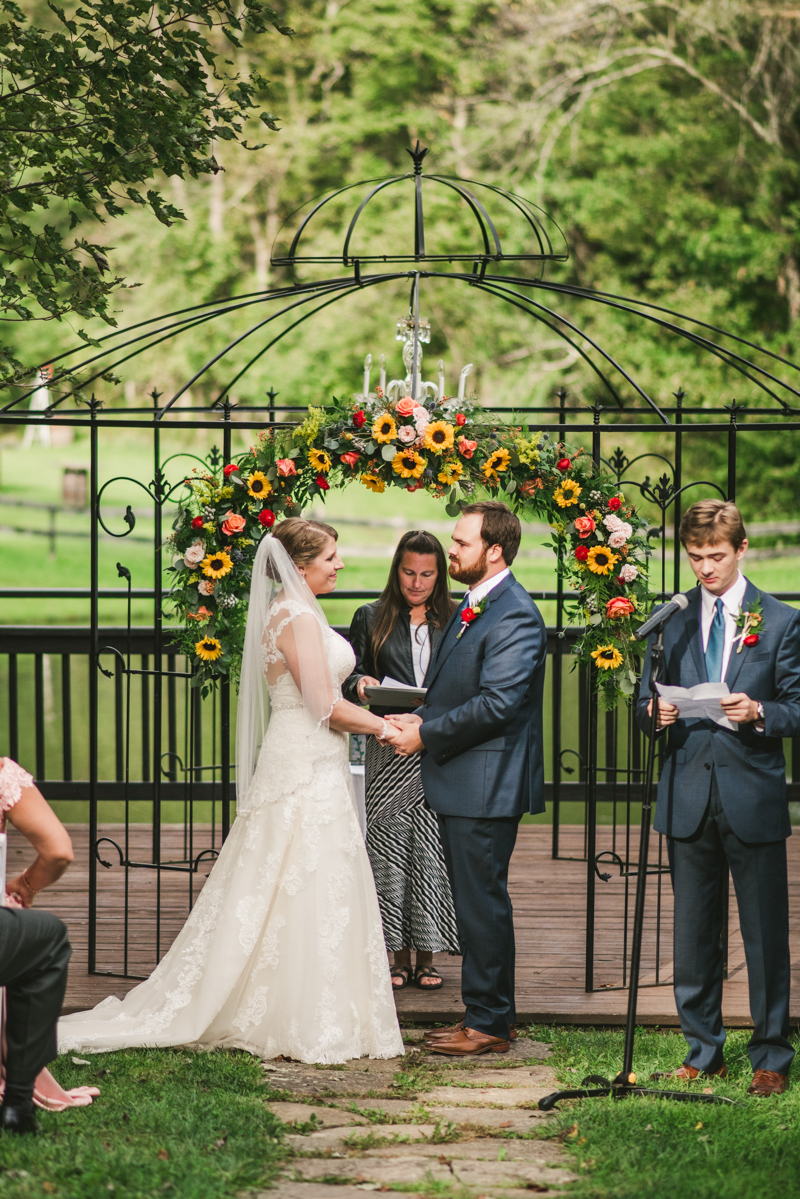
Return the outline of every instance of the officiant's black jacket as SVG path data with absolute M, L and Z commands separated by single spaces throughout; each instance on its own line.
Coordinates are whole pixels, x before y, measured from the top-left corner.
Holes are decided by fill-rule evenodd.
M 488 594 L 487 608 L 457 637 L 462 624 L 457 610 L 445 630 L 426 676 L 427 693 L 419 733 L 425 747 L 421 762 L 423 787 L 428 805 L 440 815 L 479 818 L 502 818 L 544 812 L 542 701 L 547 645 L 546 631 L 541 615 L 525 589 L 510 574 Z
M 412 687 L 417 685 L 413 665 L 411 641 L 410 610 L 402 611 L 386 639 L 381 647 L 376 660 L 372 650 L 372 633 L 380 600 L 359 607 L 354 616 L 347 636 L 357 657 L 355 670 L 343 683 L 343 696 L 355 704 L 361 704 L 357 694 L 358 683 L 363 676 L 371 676 L 380 680 L 387 676 Z M 429 636 L 432 654 L 442 635 L 442 631 L 428 619 Z M 395 709 L 370 705 L 371 712 L 381 718 L 392 713 Z
M 743 692 L 765 706 L 765 733 L 759 734 L 751 723 L 739 725 L 731 732 L 708 720 L 680 720 L 668 727 L 665 759 L 658 788 L 655 830 L 680 840 L 691 837 L 699 827 L 709 801 L 712 773 L 716 775 L 722 807 L 735 835 L 750 844 L 778 841 L 791 835 L 782 739 L 800 734 L 800 612 L 762 592 L 748 580 L 743 603 L 744 610 L 760 599 L 763 617 L 758 644 L 738 650 L 734 643 L 725 676 L 730 692 Z M 702 642 L 701 616 L 702 600 L 699 585 L 687 594 L 688 608 L 671 618 L 665 629 L 665 670 L 661 682 L 687 687 L 708 681 Z M 645 733 L 650 727 L 646 709 L 649 699 L 650 650 L 648 646 L 636 716 Z

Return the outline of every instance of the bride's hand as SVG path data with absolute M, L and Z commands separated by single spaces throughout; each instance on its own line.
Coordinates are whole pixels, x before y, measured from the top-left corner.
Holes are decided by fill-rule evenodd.
M 401 733 L 400 729 L 388 720 L 387 720 L 381 735 L 378 736 L 378 740 L 383 744 L 395 745 L 400 737 Z

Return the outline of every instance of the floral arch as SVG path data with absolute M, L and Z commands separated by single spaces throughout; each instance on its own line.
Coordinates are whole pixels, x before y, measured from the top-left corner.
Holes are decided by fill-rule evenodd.
M 169 602 L 180 623 L 178 641 L 195 668 L 194 685 L 209 688 L 219 676 L 237 680 L 242 652 L 252 565 L 260 538 L 282 517 L 300 514 L 309 501 L 352 483 L 380 494 L 392 486 L 409 492 L 424 489 L 444 502 L 451 517 L 480 494 L 502 499 L 521 516 L 547 520 L 565 579 L 580 594 L 569 615 L 585 629 L 574 647 L 575 660 L 589 667 L 602 703 L 608 708 L 633 695 L 641 646 L 631 635 L 649 611 L 647 523 L 623 495 L 615 479 L 599 467 L 587 453 L 551 439 L 547 433 L 530 435 L 523 424 L 492 425 L 483 409 L 470 400 L 433 395 L 422 403 L 408 394 L 390 400 L 381 388 L 323 408 L 311 408 L 300 426 L 264 429 L 249 450 L 231 462 L 193 470 L 167 545 L 174 554 Z

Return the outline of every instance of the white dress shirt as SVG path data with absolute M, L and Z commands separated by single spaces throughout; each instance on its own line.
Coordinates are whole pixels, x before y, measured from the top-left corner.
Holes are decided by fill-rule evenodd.
M 747 580 L 742 573 L 738 571 L 736 580 L 724 594 L 718 597 L 701 585 L 702 608 L 701 617 L 702 640 L 704 653 L 706 651 L 717 598 L 721 599 L 723 605 L 724 627 L 724 644 L 721 677 L 724 681 L 726 675 L 734 638 L 737 634 L 736 621 L 739 615 L 747 586 Z
M 424 621 L 417 625 L 411 624 L 410 629 L 412 658 L 416 687 L 422 687 L 429 666 L 431 654 L 431 648 L 429 632 L 429 625 Z
M 498 585 L 511 573 L 508 567 L 496 575 L 475 585 L 467 594 L 467 602 L 470 607 L 477 605 Z

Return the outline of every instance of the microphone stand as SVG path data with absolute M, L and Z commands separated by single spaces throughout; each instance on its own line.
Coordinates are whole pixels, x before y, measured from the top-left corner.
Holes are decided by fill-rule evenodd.
M 664 661 L 664 621 L 658 629 L 651 647 L 650 689 L 652 700 L 641 821 L 631 954 L 629 993 L 622 1069 L 611 1082 L 601 1075 L 589 1075 L 583 1079 L 581 1087 L 554 1092 L 542 1098 L 538 1105 L 540 1110 L 549 1111 L 555 1108 L 560 1100 L 595 1097 L 625 1098 L 632 1095 L 645 1095 L 682 1102 L 736 1105 L 735 1100 L 713 1094 L 653 1089 L 636 1085 L 637 1076 L 632 1072 L 642 944 L 651 820 L 658 714 L 658 694 L 655 686 L 661 675 Z

